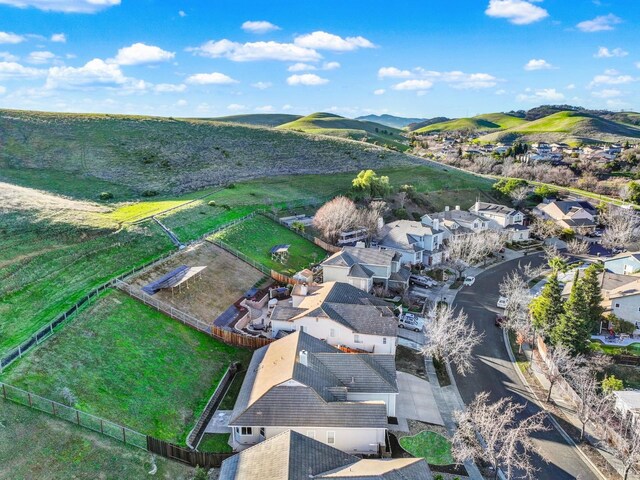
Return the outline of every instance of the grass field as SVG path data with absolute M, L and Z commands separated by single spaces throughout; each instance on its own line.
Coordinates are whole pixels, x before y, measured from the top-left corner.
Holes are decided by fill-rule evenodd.
M 108 479 L 148 479 L 151 468 L 151 455 L 137 448 L 125 446 L 121 443 L 46 414 L 6 401 L 0 400 L 0 479 L 29 480 L 33 479 L 46 480 L 71 479 L 83 480 Z M 156 463 L 158 470 L 154 478 L 170 480 L 184 480 L 192 478 L 193 469 L 157 456 Z
M 451 454 L 451 443 L 443 436 L 435 432 L 428 431 L 424 431 L 412 437 L 402 437 L 399 441 L 401 447 L 413 456 L 424 458 L 429 464 L 436 465 L 448 465 L 456 463 Z
M 324 250 L 299 235 L 260 214 L 254 217 L 215 234 L 212 238 L 220 240 L 268 268 L 284 273 L 292 274 L 324 259 L 327 254 Z M 289 258 L 284 264 L 271 258 L 270 249 L 277 244 L 289 244 Z
M 501 113 L 495 113 L 491 114 L 484 114 L 469 118 L 461 118 L 433 124 L 423 127 L 415 131 L 417 133 L 432 133 L 462 131 L 493 131 L 506 129 L 518 126 L 527 123 L 524 119 Z
M 182 443 L 230 363 L 238 361 L 247 366 L 251 351 L 231 347 L 175 321 L 118 291 L 112 291 L 100 298 L 62 331 L 10 368 L 0 377 L 2 381 L 63 403 L 61 388 L 69 388 L 77 399 L 75 408 L 122 424 L 140 432 L 168 441 Z
M 220 410 L 231 410 L 234 408 L 236 400 L 242 385 L 244 379 L 246 374 L 246 370 L 243 370 L 235 375 L 231 385 L 225 395 L 218 408 Z
M 615 346 L 605 345 L 598 341 L 591 341 L 590 346 L 591 350 L 598 352 L 604 353 L 608 355 L 629 355 L 640 356 L 640 343 L 635 343 L 630 345 L 626 347 L 619 347 Z
M 232 453 L 232 449 L 228 443 L 230 434 L 216 434 L 206 433 L 203 437 L 197 449 L 198 451 L 216 453 Z

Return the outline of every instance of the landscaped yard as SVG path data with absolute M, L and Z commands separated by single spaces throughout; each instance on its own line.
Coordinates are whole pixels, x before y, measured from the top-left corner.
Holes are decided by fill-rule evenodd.
M 218 408 L 220 410 L 233 410 L 237 398 L 242 385 L 242 383 L 246 374 L 246 370 L 242 370 L 235 375 L 233 380 Z
M 605 345 L 598 341 L 591 341 L 590 346 L 591 350 L 597 352 L 603 353 L 609 355 L 629 355 L 640 356 L 640 343 L 634 343 L 628 346 L 624 347 L 620 347 L 608 345 Z
M 67 403 L 61 392 L 63 388 L 68 388 L 76 398 L 74 406 L 81 410 L 124 425 L 134 430 L 168 441 L 182 443 L 230 363 L 238 361 L 247 366 L 251 355 L 250 351 L 229 346 L 171 319 L 118 291 L 111 291 L 100 298 L 62 331 L 11 367 L 0 377 L 2 381 L 63 403 Z
M 318 246 L 274 221 L 262 215 L 257 215 L 252 218 L 215 234 L 212 238 L 219 240 L 234 248 L 255 261 L 271 269 L 285 273 L 291 274 L 307 267 L 312 263 L 320 262 L 325 258 L 326 252 Z M 289 258 L 284 264 L 273 259 L 270 252 L 271 247 L 279 244 L 289 244 Z
M 401 447 L 413 456 L 424 458 L 429 464 L 436 465 L 448 465 L 456 463 L 451 454 L 451 443 L 443 436 L 435 432 L 428 431 L 424 431 L 412 437 L 402 437 L 399 441 Z
M 230 434 L 216 434 L 206 433 L 203 437 L 197 449 L 198 451 L 216 453 L 231 453 L 232 449 L 228 443 Z
M 46 480 L 69 479 L 140 479 L 149 478 L 148 472 L 152 469 L 151 454 L 134 447 L 126 446 L 121 443 L 54 417 L 8 401 L 0 400 L 0 479 L 35 479 Z M 193 469 L 161 457 L 156 457 L 157 472 L 153 478 L 172 480 L 192 479 Z

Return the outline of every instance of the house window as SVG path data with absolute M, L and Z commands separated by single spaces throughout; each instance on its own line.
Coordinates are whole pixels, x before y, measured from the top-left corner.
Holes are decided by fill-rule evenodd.
M 328 431 L 327 434 L 327 444 L 332 445 L 336 444 L 335 443 L 335 432 L 333 431 Z
M 362 342 L 359 335 L 358 334 L 354 334 L 354 343 L 358 344 Z
M 619 308 L 620 306 L 619 302 L 618 304 L 617 302 L 615 305 L 615 308 Z
M 263 427 L 261 427 L 259 431 L 260 436 L 265 437 L 265 428 Z
M 241 435 L 252 435 L 252 427 L 241 427 Z
M 385 337 L 383 337 L 382 341 L 383 345 L 386 345 L 387 343 L 387 338 Z
M 315 431 L 314 430 L 311 430 L 307 431 L 307 436 L 310 438 L 315 439 L 316 437 Z
M 330 337 L 335 337 L 335 329 L 331 328 L 330 331 Z

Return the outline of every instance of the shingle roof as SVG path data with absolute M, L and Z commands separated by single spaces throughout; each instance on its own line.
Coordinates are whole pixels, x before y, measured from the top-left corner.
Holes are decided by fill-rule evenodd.
M 429 480 L 433 478 L 424 459 L 409 458 L 382 460 L 363 460 L 291 430 L 288 430 L 231 457 L 223 462 L 220 472 L 219 480 L 298 480 L 321 479 L 381 480 Z
M 345 353 L 303 332 L 296 332 L 254 352 L 229 422 L 232 426 L 328 426 L 350 428 L 383 428 L 387 425 L 386 408 L 384 402 L 344 402 L 344 391 L 380 393 L 396 393 L 395 362 L 393 355 L 357 355 Z M 306 351 L 306 366 L 300 359 L 300 351 Z
M 443 232 L 416 221 L 399 220 L 385 225 L 381 231 L 379 244 L 386 247 L 402 249 L 413 249 L 415 244 L 419 242 L 420 237 L 426 236 L 430 236 Z
M 364 266 L 359 264 L 356 264 L 351 267 L 349 272 L 349 276 L 357 278 L 371 278 L 374 276 L 374 272 Z
M 485 212 L 507 216 L 515 215 L 518 211 L 508 206 L 503 205 L 484 202 L 477 202 L 472 208 L 473 211 L 477 211 L 479 213 Z
M 357 263 L 368 265 L 373 265 L 386 266 L 390 265 L 394 258 L 396 252 L 375 248 L 353 247 L 344 247 L 342 250 L 336 253 L 323 262 L 323 265 L 334 265 L 351 266 Z

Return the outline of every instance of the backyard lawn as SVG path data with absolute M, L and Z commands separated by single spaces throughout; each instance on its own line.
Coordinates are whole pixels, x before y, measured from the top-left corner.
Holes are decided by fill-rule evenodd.
M 54 417 L 8 401 L 0 400 L 0 479 L 35 479 L 44 480 L 67 479 L 142 479 L 149 478 L 148 472 L 152 469 L 151 454 L 134 447 L 126 446 L 121 443 Z M 193 469 L 161 457 L 156 457 L 157 472 L 153 478 L 172 480 L 192 479 Z
M 214 434 L 206 433 L 203 437 L 200 443 L 197 448 L 197 450 L 202 452 L 221 453 L 232 453 L 232 449 L 228 443 L 230 434 Z
M 435 432 L 428 431 L 424 431 L 412 437 L 402 437 L 399 441 L 402 448 L 410 454 L 416 457 L 424 458 L 429 464 L 436 465 L 448 465 L 456 463 L 451 454 L 451 443 L 443 436 Z
M 609 355 L 629 355 L 640 356 L 640 343 L 634 343 L 628 346 L 624 347 L 613 346 L 609 345 L 605 345 L 598 341 L 591 341 L 590 346 L 591 350 L 597 352 L 603 353 Z
M 234 248 L 255 261 L 271 269 L 284 273 L 291 274 L 307 267 L 312 263 L 320 262 L 325 258 L 326 252 L 318 246 L 274 221 L 262 215 L 257 215 L 252 218 L 215 234 L 212 238 L 219 240 Z M 279 244 L 290 244 L 288 260 L 284 263 L 272 259 L 270 248 Z
M 75 398 L 74 406 L 81 410 L 121 424 L 139 432 L 172 442 L 182 443 L 230 363 L 238 361 L 247 366 L 251 355 L 250 351 L 225 345 L 209 336 L 175 321 L 118 291 L 110 291 L 85 310 L 63 330 L 21 360 L 15 363 L 1 376 L 0 380 L 62 403 L 69 403 L 62 394 L 62 389 L 68 388 Z

